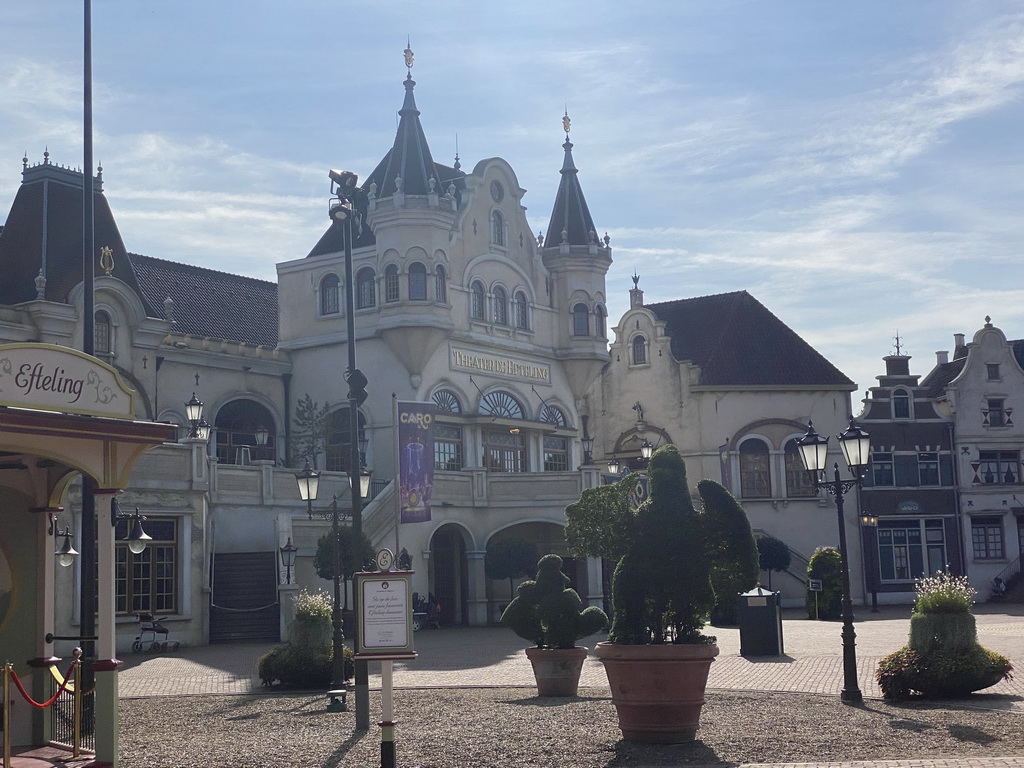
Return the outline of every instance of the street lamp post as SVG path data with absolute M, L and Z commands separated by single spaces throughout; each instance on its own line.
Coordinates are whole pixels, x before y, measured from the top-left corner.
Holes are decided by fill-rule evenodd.
M 858 684 L 854 619 L 852 607 L 846 531 L 844 511 L 844 496 L 861 484 L 868 461 L 870 446 L 868 434 L 862 431 L 851 417 L 849 427 L 837 437 L 852 479 L 841 480 L 838 462 L 833 464 L 834 477 L 831 481 L 826 479 L 828 439 L 817 434 L 809 422 L 806 435 L 798 442 L 801 458 L 807 471 L 816 485 L 835 497 L 837 507 L 843 593 L 842 598 L 842 630 L 844 686 L 841 692 L 841 699 L 844 703 L 857 704 L 864 700 Z
M 319 481 L 319 473 L 313 470 L 307 458 L 302 472 L 295 474 L 301 500 L 307 501 L 307 513 L 310 520 L 315 514 L 332 522 L 332 565 L 333 587 L 332 624 L 333 629 L 332 642 L 332 669 L 331 694 L 339 693 L 341 701 L 338 710 L 348 711 L 345 699 L 346 683 L 344 671 L 344 639 L 341 598 L 341 566 L 339 524 L 340 518 L 348 515 L 337 508 L 337 495 L 333 496 L 330 508 L 322 511 L 313 509 L 313 502 L 317 497 Z M 337 699 L 332 695 L 332 703 Z

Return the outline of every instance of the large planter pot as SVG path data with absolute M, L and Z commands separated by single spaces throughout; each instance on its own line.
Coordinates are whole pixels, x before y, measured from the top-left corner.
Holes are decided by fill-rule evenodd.
M 605 667 L 623 738 L 632 741 L 664 743 L 680 743 L 694 740 L 699 726 L 699 719 L 711 663 L 720 652 L 716 644 L 622 645 L 603 642 L 596 645 L 595 654 Z
M 526 655 L 532 664 L 539 696 L 576 696 L 582 667 L 588 653 L 588 647 L 577 646 L 569 649 L 545 648 L 530 647 L 526 649 Z

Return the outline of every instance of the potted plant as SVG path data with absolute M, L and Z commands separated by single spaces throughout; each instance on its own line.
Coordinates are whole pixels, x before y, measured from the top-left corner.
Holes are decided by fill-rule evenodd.
M 734 520 L 746 518 L 737 502 L 722 485 L 705 479 L 697 485 L 703 508 L 695 511 L 687 485 L 684 461 L 674 444 L 657 449 L 649 463 L 649 497 L 637 507 L 630 502 L 641 478 L 635 473 L 613 485 L 585 490 L 579 501 L 567 508 L 567 538 L 574 555 L 619 557 L 612 584 L 613 618 L 607 642 L 597 644 L 595 653 L 605 666 L 624 739 L 672 744 L 695 739 L 710 666 L 719 651 L 714 638 L 700 633 L 716 602 L 712 574 L 730 571 L 734 587 L 744 591 L 756 585 L 758 574 L 755 542 L 747 520 L 738 536 Z
M 526 649 L 526 654 L 532 663 L 539 696 L 576 696 L 583 663 L 588 653 L 588 647 L 576 645 L 577 641 L 598 631 L 607 624 L 607 615 L 599 608 L 593 606 L 584 608 L 578 593 L 568 587 L 569 579 L 561 572 L 562 558 L 549 553 L 538 561 L 536 579 L 523 582 L 518 588 L 516 596 L 502 614 L 501 622 L 521 637 L 535 643 L 534 647 Z

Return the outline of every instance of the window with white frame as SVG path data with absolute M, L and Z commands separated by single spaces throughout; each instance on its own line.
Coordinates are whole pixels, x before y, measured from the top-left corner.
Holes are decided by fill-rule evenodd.
M 98 354 L 110 354 L 113 348 L 112 339 L 112 321 L 109 313 L 103 310 L 97 310 L 94 315 L 94 352 Z
M 514 319 L 515 327 L 522 330 L 529 330 L 529 316 L 528 301 L 526 295 L 521 291 L 517 291 L 514 298 Z
M 333 274 L 329 274 L 324 276 L 320 283 L 320 311 L 321 315 L 328 315 L 340 313 L 340 280 L 338 276 Z
M 794 438 L 786 443 L 784 456 L 786 483 L 786 491 L 787 497 L 813 497 L 817 495 L 817 488 L 803 464 L 798 447 L 798 440 Z
M 528 471 L 527 456 L 525 436 L 517 431 L 514 433 L 507 430 L 487 430 L 483 432 L 484 446 L 484 465 L 487 470 L 494 472 L 500 472 L 519 473 Z
M 572 308 L 573 331 L 573 335 L 578 336 L 585 336 L 589 335 L 589 310 L 586 304 L 582 303 L 578 303 Z
M 648 362 L 647 351 L 647 338 L 641 334 L 639 334 L 631 340 L 631 365 L 638 365 L 646 364 Z
M 435 301 L 439 303 L 447 303 L 447 278 L 444 266 L 438 265 L 435 270 Z
M 493 310 L 494 308 L 493 318 L 494 322 L 499 325 L 508 325 L 508 301 L 507 294 L 504 288 L 496 286 L 493 291 Z
M 741 443 L 739 447 L 739 456 L 741 495 L 746 498 L 767 498 L 771 496 L 770 463 L 770 455 L 768 445 L 760 439 L 750 438 Z
M 564 437 L 550 436 L 545 436 L 543 440 L 544 464 L 544 472 L 560 472 L 569 470 L 569 450 L 568 439 Z
M 361 309 L 372 308 L 376 306 L 376 274 L 372 267 L 363 267 L 358 272 L 356 276 L 356 308 Z
M 436 469 L 444 471 L 457 471 L 463 469 L 463 447 L 462 428 L 457 426 L 434 422 L 434 457 Z
M 945 568 L 947 561 L 943 519 L 908 519 L 904 520 L 880 520 L 877 529 L 880 579 L 884 582 L 908 581 L 923 577 Z
M 979 451 L 979 459 L 974 480 L 974 484 L 1005 484 L 1010 485 L 1019 483 L 1020 476 L 1019 451 Z
M 939 456 L 937 452 L 918 452 L 918 461 L 919 484 L 923 486 L 935 485 L 936 486 L 940 484 L 939 466 Z
M 398 302 L 400 298 L 399 271 L 397 265 L 390 264 L 385 267 L 384 276 L 384 282 L 385 302 L 390 303 Z
M 144 524 L 145 533 L 151 537 L 142 553 L 135 554 L 130 551 L 127 540 L 129 520 L 119 520 L 115 532 L 115 607 L 117 615 L 133 615 L 139 612 L 146 612 L 154 614 L 170 614 L 179 612 L 180 557 L 178 550 L 178 526 L 175 518 L 149 517 Z
M 894 419 L 909 419 L 911 415 L 911 397 L 907 390 L 901 389 L 896 389 L 892 395 L 892 414 Z
M 423 301 L 427 300 L 427 273 L 426 268 L 422 263 L 414 262 L 409 267 L 409 299 Z
M 971 527 L 973 554 L 975 560 L 1000 560 L 1005 558 L 1002 518 L 998 516 L 976 517 L 971 519 Z
M 872 486 L 894 486 L 895 482 L 893 453 L 889 452 L 872 452 L 871 458 Z
M 471 284 L 470 294 L 470 315 L 473 320 L 485 320 L 486 295 L 483 283 L 477 280 Z

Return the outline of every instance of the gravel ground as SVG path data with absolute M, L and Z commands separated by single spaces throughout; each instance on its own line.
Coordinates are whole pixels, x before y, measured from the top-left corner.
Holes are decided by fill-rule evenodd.
M 686 745 L 644 745 L 622 742 L 607 688 L 581 689 L 578 699 L 540 698 L 529 688 L 473 689 L 401 690 L 395 691 L 396 746 L 398 766 L 430 768 L 590 768 L 899 759 L 1015 756 L 1024 755 L 1024 715 L 980 707 L 998 706 L 1005 697 L 985 693 L 955 702 L 914 702 L 897 705 L 869 699 L 861 708 L 844 705 L 834 696 L 709 691 L 697 741 Z M 326 713 L 324 695 L 303 694 L 167 697 L 121 700 L 121 765 L 125 768 L 273 767 L 368 768 L 380 765 L 379 693 L 371 692 L 371 728 L 367 733 L 353 733 L 353 713 Z

